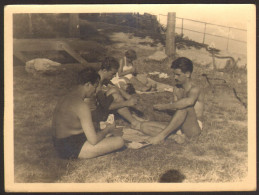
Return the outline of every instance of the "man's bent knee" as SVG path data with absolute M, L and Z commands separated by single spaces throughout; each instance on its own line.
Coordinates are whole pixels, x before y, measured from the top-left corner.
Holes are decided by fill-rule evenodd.
M 114 139 L 115 139 L 114 142 L 114 144 L 115 142 L 118 147 L 118 149 L 124 146 L 124 139 L 123 141 L 122 137 L 118 136 L 115 136 Z

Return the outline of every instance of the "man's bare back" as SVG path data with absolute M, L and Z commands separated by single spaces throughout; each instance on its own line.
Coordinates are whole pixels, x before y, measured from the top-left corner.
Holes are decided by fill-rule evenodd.
M 52 124 L 54 131 L 54 136 L 58 138 L 63 138 L 82 133 L 84 132 L 79 118 L 78 115 L 80 111 L 81 110 L 77 108 L 83 107 L 87 110 L 88 109 L 89 110 L 90 109 L 88 104 L 84 102 L 79 98 L 74 96 L 70 94 L 66 95 L 68 96 L 63 97 L 59 103 L 58 103 L 56 108 L 54 112 L 53 124 Z

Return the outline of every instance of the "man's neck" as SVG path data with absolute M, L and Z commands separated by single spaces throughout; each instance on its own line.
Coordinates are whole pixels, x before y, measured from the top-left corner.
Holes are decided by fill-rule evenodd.
M 192 85 L 191 79 L 188 79 L 182 86 L 182 87 L 185 91 L 189 91 Z
M 83 99 L 88 97 L 88 96 L 85 92 L 82 85 L 80 85 L 76 87 L 71 94 L 75 95 L 76 96 L 81 98 L 79 99 L 85 100 Z

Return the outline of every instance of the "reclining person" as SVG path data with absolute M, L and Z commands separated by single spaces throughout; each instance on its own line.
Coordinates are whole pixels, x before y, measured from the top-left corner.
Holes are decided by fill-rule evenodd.
M 137 74 L 136 68 L 134 64 L 134 62 L 137 58 L 137 54 L 136 54 L 135 50 L 130 49 L 126 51 L 124 57 L 119 61 L 120 65 L 117 73 L 116 74 L 116 75 L 111 81 L 120 88 L 121 86 L 123 87 L 128 84 L 130 84 L 138 91 L 144 92 L 152 90 L 152 91 L 155 90 L 155 85 L 150 84 L 146 76 Z
M 203 114 L 204 100 L 204 94 L 199 87 L 194 85 L 193 81 L 191 80 L 191 76 L 193 69 L 193 65 L 192 61 L 185 57 L 181 57 L 172 62 L 172 66 L 171 66 L 175 79 L 177 87 L 178 86 L 175 90 L 174 102 L 166 104 L 159 104 L 152 106 L 157 110 L 162 111 L 171 110 L 175 112 L 171 120 L 167 125 L 157 122 L 144 122 L 141 126 L 141 130 L 146 134 L 153 136 L 146 141 L 152 144 L 157 144 L 163 141 L 168 136 L 173 132 L 175 132 L 180 129 L 185 137 L 188 138 L 196 137 L 200 134 L 201 130 L 201 122 L 198 120 L 201 120 Z
M 85 98 L 91 98 L 95 94 L 100 78 L 98 74 L 94 69 L 90 68 L 86 68 L 79 73 L 78 80 L 78 85 L 67 95 L 60 99 L 54 111 L 53 119 L 52 123 L 53 133 L 53 137 L 54 145 L 58 153 L 61 158 L 93 158 L 101 155 L 106 154 L 119 149 L 124 146 L 124 142 L 122 138 L 117 136 L 111 137 L 106 137 L 107 134 L 111 132 L 115 125 L 107 125 L 106 128 L 101 131 L 97 132 L 93 124 L 90 108 L 91 105 L 84 101 Z

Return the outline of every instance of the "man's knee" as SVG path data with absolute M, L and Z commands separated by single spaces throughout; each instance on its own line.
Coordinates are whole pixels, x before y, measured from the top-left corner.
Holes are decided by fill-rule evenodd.
M 181 114 L 186 115 L 188 112 L 189 110 L 190 112 L 189 108 L 186 108 L 182 109 L 176 110 L 175 115 L 177 114 Z
M 121 138 L 123 137 L 117 136 L 115 138 L 114 136 L 115 142 L 118 148 L 120 148 L 124 146 L 124 140 Z

